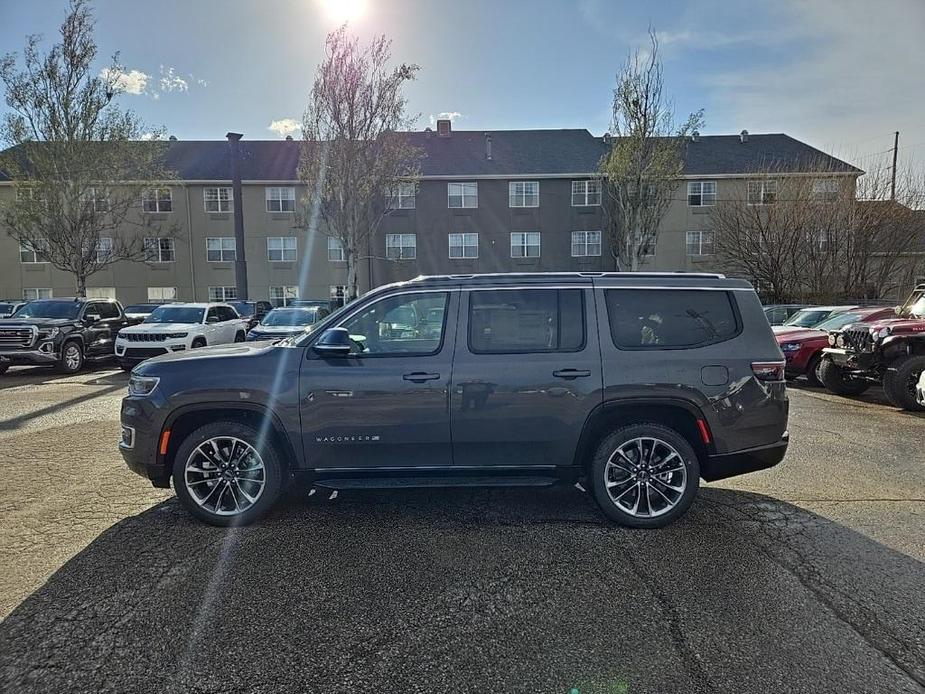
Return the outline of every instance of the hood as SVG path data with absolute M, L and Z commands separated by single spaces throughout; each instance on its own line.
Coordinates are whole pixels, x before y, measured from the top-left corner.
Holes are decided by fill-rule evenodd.
M 772 330 L 775 335 L 782 334 L 782 333 L 801 332 L 809 329 L 801 326 L 793 326 L 775 325 L 777 326 L 772 326 Z
M 187 323 L 143 323 L 124 328 L 120 332 L 124 333 L 139 334 L 147 334 L 170 333 L 188 331 L 199 325 L 195 323 L 191 324 Z
M 889 327 L 892 334 L 905 333 L 903 334 L 925 332 L 925 319 L 907 318 L 894 318 L 892 319 L 884 319 L 875 321 L 861 325 L 856 324 L 851 326 L 846 326 L 846 328 L 870 328 L 874 330 L 878 330 L 882 328 Z
M 306 326 L 267 326 L 259 324 L 252 329 L 253 333 L 278 336 L 284 336 L 303 332 Z
M 271 342 L 239 342 L 205 347 L 187 351 L 174 352 L 148 359 L 134 369 L 138 373 L 146 373 L 152 367 L 167 363 L 205 359 L 244 358 L 260 356 L 273 349 L 277 349 Z
M 816 339 L 827 340 L 828 333 L 823 330 L 800 328 L 794 328 L 786 331 L 778 332 L 775 334 L 778 344 L 793 342 L 801 342 Z
M 80 321 L 77 319 L 29 318 L 13 319 L 6 319 L 0 320 L 0 328 L 9 327 L 25 327 L 34 325 L 40 328 L 45 327 L 59 327 L 77 325 Z

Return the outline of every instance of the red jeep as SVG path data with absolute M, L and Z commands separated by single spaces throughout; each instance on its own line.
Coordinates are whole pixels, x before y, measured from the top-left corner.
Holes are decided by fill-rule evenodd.
M 811 386 L 822 387 L 821 374 L 823 351 L 829 345 L 828 336 L 830 332 L 852 324 L 869 324 L 873 322 L 896 317 L 896 310 L 892 307 L 857 308 L 856 309 L 837 314 L 811 328 L 802 328 L 779 332 L 775 331 L 775 336 L 786 360 L 786 375 L 788 379 L 794 379 L 804 374 Z
M 841 395 L 856 395 L 862 393 L 873 383 L 882 383 L 885 394 L 892 404 L 905 410 L 924 411 L 925 407 L 917 401 L 915 391 L 920 375 L 925 369 L 925 284 L 918 285 L 894 317 L 865 323 L 852 324 L 828 334 L 829 347 L 824 349 L 819 374 L 820 379 L 828 390 Z

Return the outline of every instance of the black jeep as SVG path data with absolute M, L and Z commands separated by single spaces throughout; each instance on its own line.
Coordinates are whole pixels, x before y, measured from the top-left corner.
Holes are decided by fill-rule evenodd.
M 289 480 L 336 489 L 401 487 L 517 485 L 539 486 L 583 479 L 607 517 L 631 527 L 660 527 L 682 516 L 694 499 L 700 479 L 715 480 L 773 466 L 783 458 L 788 444 L 784 361 L 754 290 L 748 283 L 715 275 L 620 273 L 563 273 L 426 277 L 377 289 L 324 318 L 314 331 L 281 340 L 217 346 L 150 359 L 135 368 L 123 406 L 121 451 L 130 468 L 163 488 L 172 483 L 184 507 L 203 521 L 224 526 L 250 522 L 271 507 Z

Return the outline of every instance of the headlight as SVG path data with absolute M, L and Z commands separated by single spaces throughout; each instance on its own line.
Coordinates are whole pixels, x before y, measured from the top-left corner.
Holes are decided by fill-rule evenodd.
M 166 339 L 181 339 L 187 337 L 188 333 L 186 332 L 179 333 L 170 333 L 166 334 Z
M 828 338 L 828 343 L 831 347 L 836 345 L 836 335 L 833 333 L 829 333 Z
M 801 344 L 797 342 L 789 342 L 781 345 L 781 350 L 786 353 L 787 352 L 794 352 L 800 350 Z
M 60 328 L 54 327 L 42 332 L 41 331 L 39 335 L 41 339 L 54 339 L 60 332 Z
M 836 339 L 836 343 L 838 347 L 844 348 L 846 344 L 845 338 L 843 334 L 839 334 Z
M 887 337 L 891 334 L 891 327 L 884 327 L 876 331 L 875 335 L 878 340 L 881 340 Z
M 146 396 L 151 394 L 159 382 L 159 378 L 155 377 L 149 377 L 134 375 L 129 378 L 128 393 L 131 396 Z

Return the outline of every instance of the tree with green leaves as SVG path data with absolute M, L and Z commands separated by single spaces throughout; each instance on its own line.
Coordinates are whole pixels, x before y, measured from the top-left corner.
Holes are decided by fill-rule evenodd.
M 611 147 L 601 162 L 599 171 L 603 190 L 602 203 L 613 257 L 618 270 L 638 270 L 643 258 L 655 249 L 661 221 L 667 212 L 683 172 L 683 157 L 686 138 L 703 125 L 703 111 L 691 114 L 683 124 L 676 125 L 673 107 L 665 92 L 663 68 L 659 55 L 657 35 L 650 30 L 651 47 L 648 51 L 637 50 L 629 56 L 618 74 L 612 102 L 612 132 Z
M 300 177 L 307 187 L 305 225 L 339 241 L 347 269 L 347 301 L 358 295 L 358 262 L 370 258 L 368 247 L 383 218 L 391 212 L 400 187 L 415 185 L 423 152 L 411 144 L 400 131 L 410 129 L 415 119 L 406 113 L 407 103 L 402 89 L 416 76 L 419 66 L 407 64 L 391 66 L 391 42 L 384 36 L 375 37 L 368 46 L 361 46 L 357 38 L 349 34 L 345 25 L 327 36 L 323 61 L 318 68 L 303 121 L 303 144 L 300 165 Z
M 139 142 L 146 129 L 134 112 L 117 107 L 123 72 L 116 55 L 107 69 L 95 73 L 97 46 L 94 39 L 94 19 L 87 0 L 73 0 L 60 30 L 60 41 L 43 53 L 40 36 L 28 36 L 21 59 L 14 53 L 0 58 L 0 77 L 5 87 L 5 100 L 9 110 L 0 124 L 0 138 L 7 148 L 0 155 L 0 175 L 13 181 L 15 197 L 0 204 L 0 218 L 7 233 L 19 242 L 24 251 L 74 276 L 76 295 L 85 296 L 87 278 L 119 260 L 141 261 L 146 258 L 142 229 L 154 229 L 152 236 L 166 237 L 175 233 L 142 213 L 143 198 L 157 195 L 158 183 L 171 179 L 163 164 L 166 142 Z

